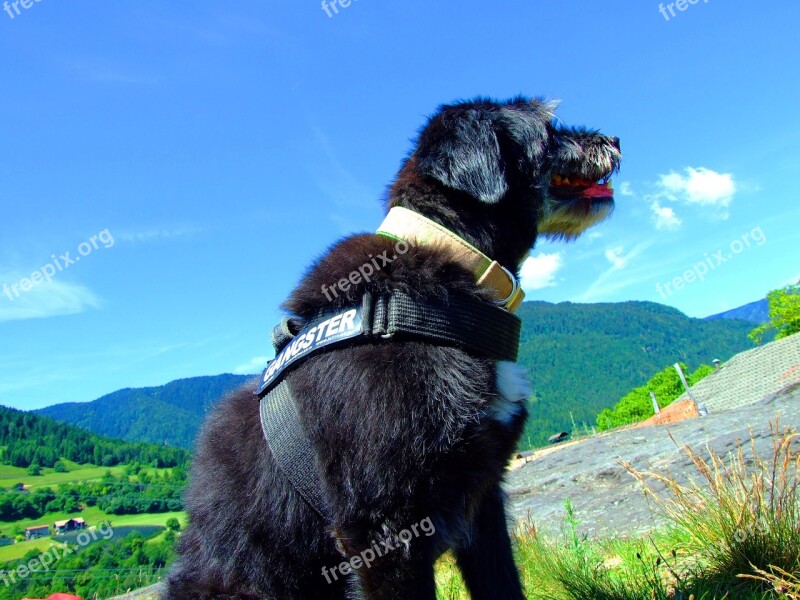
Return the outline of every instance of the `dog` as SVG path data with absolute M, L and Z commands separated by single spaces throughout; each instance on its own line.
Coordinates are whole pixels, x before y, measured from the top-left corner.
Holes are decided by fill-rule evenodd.
M 343 346 L 310 357 L 287 375 L 315 458 L 314 467 L 332 512 L 329 523 L 318 515 L 279 468 L 263 434 L 253 384 L 234 393 L 215 406 L 198 438 L 186 500 L 189 523 L 178 544 L 178 557 L 168 577 L 164 599 L 397 600 L 435 600 L 434 562 L 451 549 L 473 600 L 522 600 L 524 595 L 513 557 L 501 485 L 504 471 L 522 433 L 531 392 L 524 371 L 513 362 L 493 360 L 458 347 L 422 339 L 392 339 Z M 615 206 L 608 178 L 620 168 L 620 140 L 587 129 L 562 127 L 554 117 L 555 103 L 520 97 L 501 102 L 483 98 L 441 106 L 425 125 L 386 194 L 387 209 L 402 208 L 433 221 L 516 275 L 539 236 L 570 241 L 609 216 Z M 408 243 L 405 254 L 397 253 L 398 240 L 366 233 L 342 239 L 313 265 L 282 307 L 294 318 L 308 321 L 322 310 L 358 303 L 365 294 L 404 291 L 422 299 L 444 301 L 455 295 L 492 303 L 492 296 L 454 254 L 435 244 Z M 349 278 L 367 262 L 388 253 L 394 257 L 368 278 Z M 334 298 L 321 292 L 344 280 Z

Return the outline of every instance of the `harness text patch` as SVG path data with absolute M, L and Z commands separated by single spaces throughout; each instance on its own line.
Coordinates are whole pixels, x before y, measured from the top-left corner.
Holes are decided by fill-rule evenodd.
M 342 312 L 317 323 L 313 322 L 299 333 L 269 364 L 263 374 L 258 394 L 263 395 L 278 379 L 285 369 L 291 364 L 324 347 L 359 336 L 363 333 L 363 325 L 362 307 L 358 306 Z

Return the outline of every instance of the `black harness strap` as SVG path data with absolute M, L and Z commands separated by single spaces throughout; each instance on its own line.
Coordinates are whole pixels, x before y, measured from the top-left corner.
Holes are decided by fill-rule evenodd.
M 297 365 L 314 353 L 344 342 L 372 342 L 397 336 L 426 339 L 441 344 L 455 345 L 482 356 L 513 362 L 517 360 L 521 322 L 515 315 L 494 305 L 468 297 L 452 296 L 446 301 L 420 300 L 404 292 L 396 291 L 389 294 L 374 295 L 365 293 L 361 304 L 321 313 L 296 333 L 297 320 L 285 320 L 273 330 L 272 338 L 276 349 L 276 357 L 264 371 L 258 393 L 261 397 L 279 381 L 288 369 Z
M 260 402 L 260 412 L 263 431 L 271 451 L 280 469 L 289 480 L 292 485 L 303 498 L 324 520 L 329 521 L 330 512 L 319 479 L 315 454 L 302 425 L 302 421 L 288 383 L 284 381 L 272 389 Z
M 512 362 L 517 361 L 521 324 L 520 319 L 511 313 L 493 305 L 466 297 L 452 296 L 447 303 L 435 303 L 419 300 L 400 291 L 388 296 L 379 296 L 375 302 L 372 334 L 384 336 L 406 335 L 462 347 L 479 355 Z
M 521 320 L 511 313 L 491 304 L 468 297 L 452 296 L 446 301 L 420 300 L 407 293 L 396 291 L 389 294 L 365 295 L 361 304 L 331 311 L 324 311 L 304 326 L 296 320 L 285 320 L 272 331 L 276 357 L 265 370 L 258 393 L 260 399 L 260 413 L 263 431 L 278 466 L 298 492 L 324 520 L 330 521 L 330 510 L 321 486 L 315 453 L 306 432 L 285 374 L 314 353 L 347 343 L 376 342 L 393 338 L 419 338 L 441 344 L 461 347 L 470 352 L 497 360 L 516 361 L 521 329 Z

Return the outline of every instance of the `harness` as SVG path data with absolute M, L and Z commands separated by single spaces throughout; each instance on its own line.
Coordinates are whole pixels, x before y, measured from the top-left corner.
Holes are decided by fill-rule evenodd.
M 367 292 L 359 304 L 323 310 L 307 322 L 286 318 L 272 330 L 272 339 L 276 355 L 264 371 L 258 390 L 262 428 L 269 447 L 280 469 L 295 489 L 323 520 L 330 522 L 331 512 L 323 490 L 316 457 L 286 375 L 312 356 L 346 346 L 369 343 L 389 343 L 393 340 L 424 340 L 435 344 L 458 347 L 477 355 L 501 361 L 516 362 L 522 322 L 512 312 L 521 304 L 524 294 L 510 272 L 440 225 L 406 209 L 393 208 L 378 231 L 382 235 L 417 245 L 437 246 L 454 253 L 457 260 L 475 272 L 478 284 L 492 290 L 497 299 L 494 304 L 466 296 L 452 295 L 445 300 L 420 299 L 407 292 L 396 291 L 375 295 Z

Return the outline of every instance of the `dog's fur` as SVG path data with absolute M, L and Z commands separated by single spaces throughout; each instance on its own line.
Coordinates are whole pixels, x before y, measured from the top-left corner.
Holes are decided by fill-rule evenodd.
M 473 599 L 522 600 L 523 594 L 513 559 L 500 483 L 507 462 L 522 432 L 529 392 L 518 366 L 472 355 L 456 347 L 436 345 L 420 340 L 392 341 L 349 346 L 314 356 L 287 375 L 317 457 L 317 468 L 335 517 L 327 526 L 302 499 L 277 468 L 262 433 L 252 385 L 223 400 L 208 419 L 199 438 L 186 502 L 190 523 L 179 544 L 180 556 L 169 577 L 165 598 L 172 600 L 218 598 L 297 600 L 304 599 L 435 600 L 433 563 L 446 549 L 453 549 Z M 617 169 L 620 157 L 618 140 L 594 132 L 560 127 L 553 122 L 554 104 L 521 98 L 502 103 L 482 99 L 442 107 L 430 120 L 388 192 L 387 205 L 407 207 L 442 224 L 515 273 L 540 235 L 572 239 L 609 214 L 614 201 L 591 202 L 553 197 L 548 188 L 553 173 L 600 180 Z M 477 288 L 473 275 L 441 252 L 420 245 L 333 301 L 338 307 L 358 301 L 366 291 L 404 290 L 421 298 L 443 298 L 456 293 L 488 300 L 487 291 Z M 394 241 L 378 235 L 357 235 L 340 241 L 312 267 L 284 305 L 289 314 L 306 319 L 330 305 L 320 291 L 354 272 L 372 256 L 393 252 Z M 321 573 L 367 550 L 373 543 L 430 518 L 436 534 L 419 536 L 350 575 L 328 583 Z

